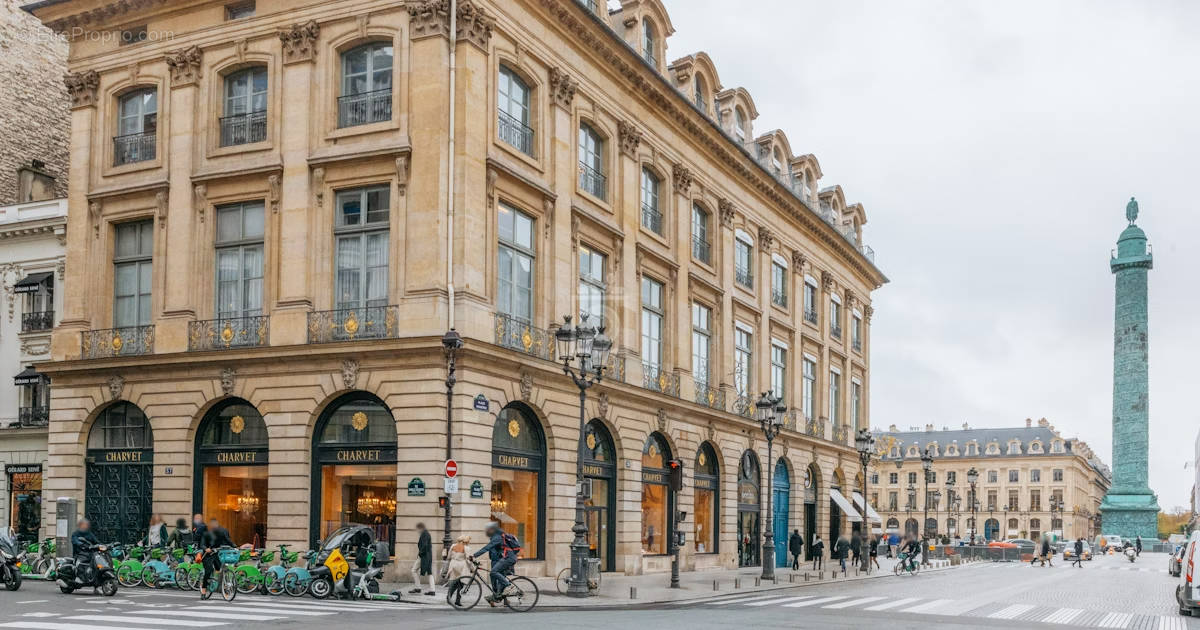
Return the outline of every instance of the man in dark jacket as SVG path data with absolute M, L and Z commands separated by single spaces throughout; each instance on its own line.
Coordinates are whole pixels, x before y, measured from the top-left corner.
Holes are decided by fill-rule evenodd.
M 487 553 L 491 562 L 489 574 L 492 581 L 494 595 L 488 595 L 489 604 L 494 605 L 501 596 L 515 595 L 517 590 L 506 577 L 512 570 L 517 561 L 517 552 L 505 544 L 506 533 L 502 529 L 498 522 L 493 521 L 488 523 L 485 532 L 489 538 L 489 542 L 471 556 L 475 558 Z
M 102 545 L 95 533 L 90 530 L 90 521 L 86 518 L 79 521 L 76 529 L 71 536 L 72 552 L 78 576 L 84 583 L 90 582 L 94 572 L 94 565 L 92 561 L 95 549 Z
M 203 515 L 198 513 L 194 515 L 192 525 L 193 540 L 196 545 L 202 549 L 204 544 L 207 528 Z
M 1082 564 L 1083 542 L 1081 537 L 1074 542 L 1074 558 L 1073 565 L 1082 568 Z
M 838 559 L 841 570 L 845 573 L 846 565 L 846 560 L 848 552 L 850 546 L 849 542 L 844 535 L 840 535 L 835 543 L 834 550 L 834 556 Z
M 852 566 L 861 566 L 861 555 L 863 540 L 858 532 L 854 532 L 850 541 L 850 549 L 852 556 Z
M 409 593 L 421 593 L 421 576 L 427 576 L 428 590 L 423 594 L 431 596 L 435 594 L 433 578 L 432 561 L 433 556 L 431 536 L 423 523 L 417 523 L 416 528 L 419 535 L 418 540 L 418 556 L 412 566 L 412 574 L 414 586 Z
M 1136 548 L 1136 555 L 1140 557 L 1140 554 L 1142 550 L 1142 542 L 1140 535 L 1136 537 L 1135 550 Z
M 202 597 L 208 593 L 207 588 L 212 574 L 220 570 L 222 566 L 219 557 L 218 550 L 222 547 L 237 547 L 232 541 L 227 530 L 219 525 L 218 521 L 214 518 L 210 522 L 203 535 L 201 545 L 203 549 L 202 563 L 204 569 L 201 584 L 201 593 Z
M 792 570 L 798 570 L 800 558 L 802 552 L 803 540 L 797 529 L 795 529 L 789 538 L 788 546 L 789 551 L 793 556 Z
M 823 558 L 824 544 L 819 534 L 815 536 L 815 540 L 810 547 L 810 552 L 813 558 L 813 570 L 821 570 L 823 567 Z

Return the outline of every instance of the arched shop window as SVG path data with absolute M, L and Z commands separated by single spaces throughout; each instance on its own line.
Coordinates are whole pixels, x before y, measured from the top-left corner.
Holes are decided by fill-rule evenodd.
M 719 465 L 715 451 L 709 442 L 704 442 L 696 455 L 695 470 L 693 475 L 694 495 L 694 540 L 696 553 L 717 553 L 719 544 Z
M 590 557 L 600 559 L 602 571 L 615 571 L 615 520 L 616 486 L 615 450 L 611 436 L 601 421 L 594 419 L 587 424 L 585 432 L 584 475 L 591 483 L 590 497 L 585 503 L 585 514 Z
M 761 533 L 759 508 L 760 502 L 760 470 L 757 455 L 752 451 L 747 450 L 743 453 L 738 470 L 738 558 L 739 566 L 757 566 L 760 562 L 761 544 L 760 537 Z
M 87 447 L 84 514 L 93 523 L 93 530 L 101 541 L 131 543 L 143 537 L 151 515 L 153 487 L 153 436 L 149 421 L 141 409 L 129 402 L 118 401 L 102 411 L 90 430 Z
M 669 526 L 668 518 L 673 508 L 672 496 L 668 486 L 668 462 L 671 458 L 671 452 L 663 434 L 656 432 L 649 435 L 643 446 L 642 463 L 642 530 L 641 534 L 643 555 L 666 555 L 668 546 Z
M 543 559 L 545 510 L 545 443 L 541 427 L 531 410 L 517 402 L 504 408 L 498 416 L 493 429 L 491 519 L 500 523 L 506 532 L 516 535 L 522 544 L 521 557 L 527 559 Z
M 377 538 L 394 546 L 397 484 L 397 437 L 394 419 L 390 411 L 380 399 L 366 392 L 351 392 L 332 402 L 322 414 L 315 427 L 310 526 L 310 542 L 315 543 L 343 525 L 366 525 L 375 528 Z
M 268 436 L 264 420 L 256 408 L 245 400 L 230 398 L 214 405 L 204 417 L 197 432 L 195 454 L 195 472 L 193 476 L 193 511 L 219 520 L 237 544 L 252 543 L 256 548 L 265 546 L 267 540 L 268 484 Z

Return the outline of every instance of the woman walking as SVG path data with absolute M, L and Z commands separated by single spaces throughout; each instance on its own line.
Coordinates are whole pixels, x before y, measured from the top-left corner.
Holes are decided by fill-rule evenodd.
M 454 596 L 456 607 L 460 602 L 461 596 L 459 588 L 458 578 L 472 574 L 472 569 L 468 560 L 471 552 L 469 547 L 470 537 L 465 535 L 457 538 L 455 543 L 450 547 L 445 580 L 448 587 L 448 599 Z

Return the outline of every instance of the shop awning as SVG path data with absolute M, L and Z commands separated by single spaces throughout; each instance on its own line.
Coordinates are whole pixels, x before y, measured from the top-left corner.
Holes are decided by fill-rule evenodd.
M 18 282 L 14 287 L 14 293 L 35 293 L 39 291 L 42 285 L 46 283 L 52 276 L 54 272 L 40 272 L 30 274 Z
M 871 523 L 882 524 L 882 520 L 876 511 L 869 504 L 865 504 L 865 510 Z M 856 491 L 852 493 L 855 505 L 862 509 L 864 505 L 864 500 L 860 492 Z
M 14 377 L 14 386 L 30 386 L 40 384 L 42 381 L 42 376 L 32 367 L 28 367 Z
M 861 522 L 862 518 L 848 500 L 841 494 L 839 490 L 831 488 L 830 493 L 831 498 L 841 511 L 845 513 L 850 522 Z

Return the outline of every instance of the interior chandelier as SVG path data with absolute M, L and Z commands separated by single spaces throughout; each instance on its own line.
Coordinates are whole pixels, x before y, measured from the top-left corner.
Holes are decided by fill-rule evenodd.
M 368 490 L 357 499 L 356 508 L 359 513 L 371 516 L 395 514 L 396 510 L 397 502 L 395 498 L 384 498 L 376 497 L 373 491 Z

